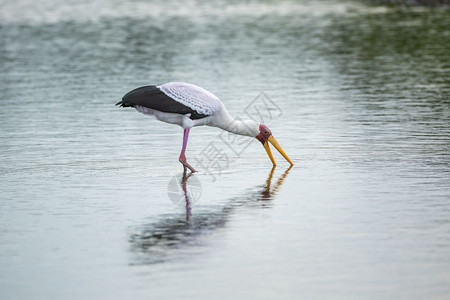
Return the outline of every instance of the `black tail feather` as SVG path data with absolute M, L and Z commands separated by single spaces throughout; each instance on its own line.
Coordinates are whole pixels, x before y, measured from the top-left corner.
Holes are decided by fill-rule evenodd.
M 137 88 L 127 93 L 116 105 L 120 105 L 120 107 L 131 107 L 140 106 L 149 108 L 154 110 L 163 112 L 180 114 L 184 115 L 190 113 L 191 115 L 190 117 L 192 120 L 207 117 L 208 115 L 203 114 L 199 113 L 194 109 L 188 106 L 183 104 L 176 100 L 168 96 L 163 92 L 155 85 L 150 85 Z
M 119 102 L 115 104 L 115 106 L 119 105 L 121 107 L 134 107 L 134 104 L 121 101 L 119 101 Z

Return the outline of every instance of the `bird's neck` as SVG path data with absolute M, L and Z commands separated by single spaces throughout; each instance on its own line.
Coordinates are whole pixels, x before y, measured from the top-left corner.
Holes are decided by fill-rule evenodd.
M 222 113 L 222 120 L 218 126 L 222 129 L 235 134 L 243 135 L 252 137 L 256 137 L 259 133 L 259 123 L 253 120 L 240 120 L 239 118 L 235 119 L 231 117 L 225 109 Z

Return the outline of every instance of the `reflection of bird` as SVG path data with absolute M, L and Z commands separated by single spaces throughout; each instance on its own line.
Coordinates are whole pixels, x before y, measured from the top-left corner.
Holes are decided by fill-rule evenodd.
M 216 96 L 202 88 L 191 84 L 179 82 L 171 82 L 158 86 L 153 85 L 141 87 L 131 91 L 124 96 L 121 101 L 116 104 L 125 107 L 133 107 L 140 112 L 149 115 L 153 115 L 159 120 L 167 123 L 180 125 L 184 129 L 183 146 L 178 160 L 183 164 L 185 171 L 187 167 L 193 172 L 197 171 L 186 161 L 185 153 L 190 128 L 203 125 L 218 127 L 229 132 L 241 135 L 257 138 L 263 145 L 271 160 L 274 166 L 276 164 L 267 141 L 271 143 L 292 166 L 292 162 L 275 139 L 268 127 L 253 120 L 246 120 L 242 121 L 234 119 L 230 116 L 222 102 Z
M 207 234 L 224 227 L 234 211 L 243 206 L 250 205 L 256 201 L 261 201 L 261 205 L 255 206 L 250 206 L 255 208 L 260 207 L 268 208 L 272 207 L 269 203 L 276 198 L 276 192 L 280 189 L 292 166 L 289 166 L 276 182 L 272 184 L 275 167 L 270 171 L 269 175 L 261 189 L 251 189 L 250 193 L 247 193 L 241 196 L 233 198 L 223 206 L 215 207 L 211 209 L 204 208 L 192 213 L 192 205 L 188 190 L 189 186 L 189 180 L 193 179 L 196 174 L 184 172 L 182 179 L 178 183 L 183 191 L 186 203 L 186 214 L 163 215 L 160 219 L 148 224 L 144 225 L 135 232 L 130 234 L 129 241 L 133 250 L 137 255 L 137 263 L 142 264 L 151 264 L 165 261 L 180 254 L 176 251 L 170 250 L 178 250 L 189 246 L 202 244 Z

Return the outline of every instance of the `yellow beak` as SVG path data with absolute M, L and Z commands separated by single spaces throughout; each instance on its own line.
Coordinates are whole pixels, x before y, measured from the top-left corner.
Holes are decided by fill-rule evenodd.
M 276 163 L 273 156 L 269 145 L 267 141 L 266 141 L 263 145 L 269 157 L 272 162 L 273 166 L 276 166 Z
M 291 165 L 293 165 L 293 163 L 289 158 L 282 148 L 273 136 L 269 136 L 268 140 L 277 150 L 290 164 Z M 267 144 L 267 140 L 263 145 L 273 165 L 276 166 L 276 163 L 273 156 L 268 143 Z

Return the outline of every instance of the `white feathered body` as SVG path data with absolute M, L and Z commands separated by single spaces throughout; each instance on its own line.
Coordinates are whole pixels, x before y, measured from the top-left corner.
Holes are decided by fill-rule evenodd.
M 192 84 L 180 82 L 171 82 L 156 87 L 166 95 L 177 102 L 205 116 L 197 119 L 191 119 L 189 114 L 185 114 L 164 112 L 139 105 L 134 106 L 137 111 L 147 115 L 154 115 L 160 121 L 178 125 L 184 128 L 190 128 L 203 125 L 217 127 L 233 133 L 254 137 L 259 133 L 259 124 L 252 120 L 245 120 L 245 121 L 233 119 L 228 112 L 221 100 L 216 96 L 210 92 L 202 88 Z

